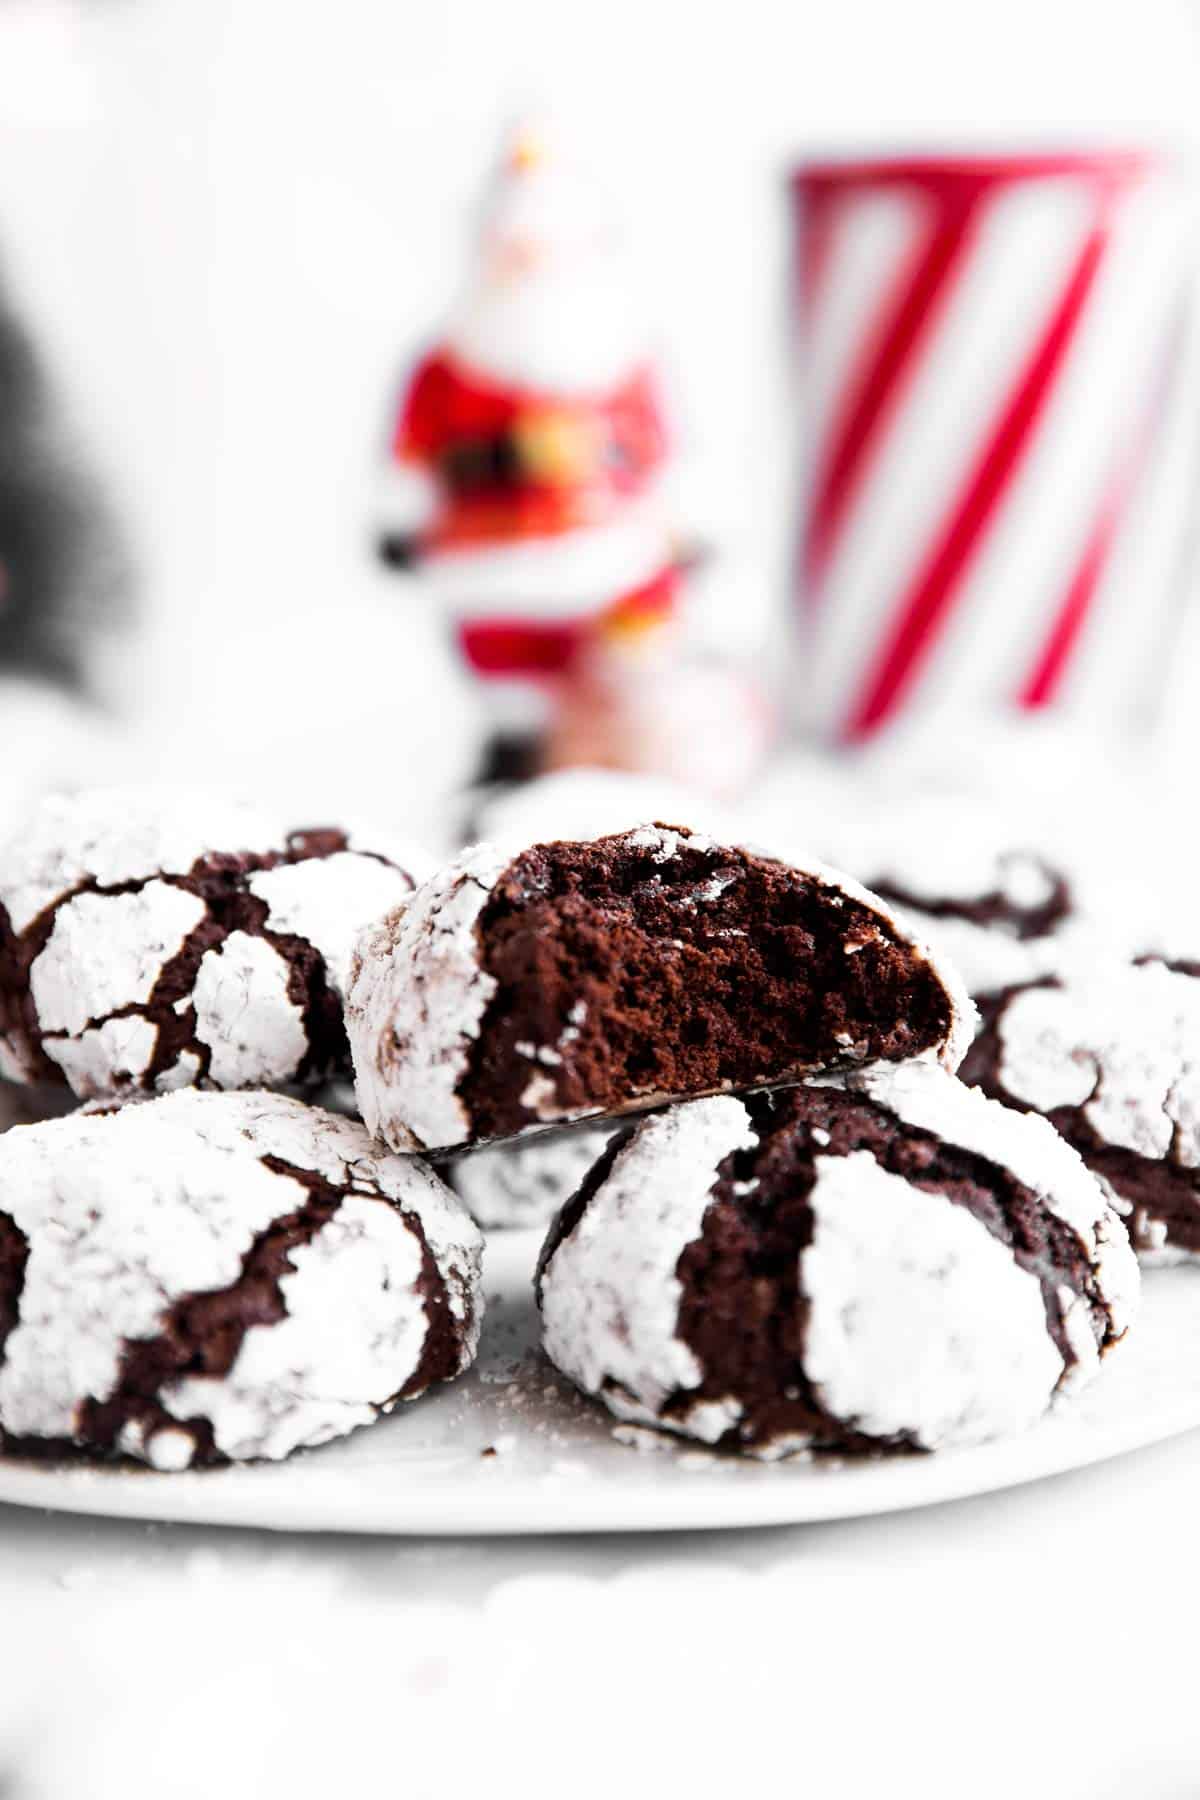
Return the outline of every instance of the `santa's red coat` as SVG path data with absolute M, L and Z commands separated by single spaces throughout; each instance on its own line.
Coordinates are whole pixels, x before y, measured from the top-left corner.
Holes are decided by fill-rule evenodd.
M 666 460 L 669 444 L 664 407 L 652 370 L 642 365 L 607 393 L 564 396 L 509 387 L 463 366 L 443 347 L 424 358 L 413 375 L 399 411 L 392 447 L 396 459 L 425 467 L 434 478 L 439 496 L 433 519 L 422 536 L 422 548 L 434 551 L 559 533 L 603 523 L 646 492 Z

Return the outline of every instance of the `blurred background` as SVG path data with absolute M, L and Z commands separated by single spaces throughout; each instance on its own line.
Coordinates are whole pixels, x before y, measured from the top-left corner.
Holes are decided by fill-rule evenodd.
M 1200 8 L 1190 4 L 822 5 L 708 7 L 629 0 L 583 10 L 536 0 L 395 7 L 380 0 L 298 6 L 264 0 L 0 0 L 0 727 L 6 792 L 80 769 L 216 780 L 322 807 L 381 804 L 414 826 L 431 819 L 513 722 L 454 642 L 454 611 L 437 582 L 381 540 L 380 491 L 408 375 L 442 337 L 477 264 L 480 226 L 523 119 L 551 117 L 569 136 L 623 236 L 671 426 L 670 517 L 707 558 L 691 584 L 686 641 L 709 661 L 676 707 L 667 772 L 681 774 L 679 744 L 723 735 L 716 757 L 748 779 L 773 731 L 837 739 L 840 726 L 811 686 L 820 650 L 796 641 L 794 576 L 813 419 L 838 386 L 838 333 L 852 330 L 834 305 L 805 380 L 799 367 L 794 172 L 811 159 L 1105 145 L 1190 147 L 1195 134 Z M 992 280 L 1002 327 L 1063 234 L 1033 226 Z M 873 557 L 903 557 L 932 503 L 918 497 L 867 533 Z M 588 716 L 565 732 L 559 760 L 608 760 Z M 953 448 L 971 376 L 941 398 L 934 436 Z M 643 721 L 669 691 L 662 652 L 634 710 Z M 1104 438 L 1114 422 L 1093 416 L 1073 434 Z M 1171 650 L 1186 713 L 1189 662 Z M 839 598 L 851 639 L 871 629 Z M 858 293 L 882 278 L 864 251 Z M 1170 369 L 1172 393 L 1186 391 L 1187 358 Z M 1187 535 L 1169 524 L 1171 555 Z M 1118 345 L 1098 365 L 1129 360 Z

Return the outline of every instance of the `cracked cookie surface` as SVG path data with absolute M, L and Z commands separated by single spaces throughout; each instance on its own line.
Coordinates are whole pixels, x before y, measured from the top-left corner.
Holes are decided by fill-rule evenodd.
M 971 1443 L 1022 1429 L 1042 1415 L 1059 1392 L 1085 1383 L 1130 1321 L 1138 1275 L 1123 1227 L 1079 1159 L 1044 1122 L 1006 1111 L 934 1067 L 876 1070 L 759 1095 L 701 1100 L 656 1114 L 615 1141 L 550 1231 L 537 1275 L 545 1350 L 555 1364 L 619 1417 L 767 1458 L 811 1448 L 877 1452 Z
M 1048 979 L 980 997 L 981 1028 L 962 1068 L 963 1079 L 1012 1107 L 1043 1114 L 1111 1188 L 1139 1253 L 1163 1261 L 1200 1255 L 1200 980 L 1183 969 L 1152 961 L 1141 965 L 1102 967 L 1086 977 Z
M 211 795 L 164 796 L 151 790 L 105 790 L 45 800 L 23 830 L 0 853 L 0 1072 L 10 1079 L 66 1083 L 80 1098 L 201 1086 L 232 1088 L 317 1082 L 348 1065 L 341 999 L 353 937 L 364 923 L 404 897 L 426 868 L 421 854 L 335 827 L 296 831 Z

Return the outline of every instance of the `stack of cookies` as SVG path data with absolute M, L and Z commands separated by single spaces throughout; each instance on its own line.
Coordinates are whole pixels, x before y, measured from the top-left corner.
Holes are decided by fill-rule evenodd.
M 128 1455 L 163 1468 L 284 1453 L 343 1433 L 468 1366 L 479 1338 L 481 1235 L 437 1168 L 485 1218 L 505 1184 L 527 1214 L 561 1199 L 535 1273 L 547 1355 L 616 1416 L 769 1458 L 808 1448 L 878 1451 L 972 1443 L 1026 1426 L 1091 1376 L 1130 1322 L 1138 1270 L 1107 1190 L 1050 1122 L 965 1087 L 954 1074 L 971 1044 L 976 1012 L 957 974 L 876 894 L 809 860 L 759 853 L 675 824 L 511 848 L 477 843 L 438 868 L 366 831 L 292 830 L 223 808 L 124 793 L 51 804 L 0 858 L 0 1035 L 8 1078 L 71 1086 L 81 1111 L 0 1137 L 0 1428 L 7 1448 Z M 359 1118 L 336 1116 L 298 1096 L 351 1073 Z

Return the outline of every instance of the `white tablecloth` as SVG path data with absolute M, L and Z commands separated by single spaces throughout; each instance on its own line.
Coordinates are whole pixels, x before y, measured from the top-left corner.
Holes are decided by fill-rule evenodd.
M 13 1800 L 149 1795 L 372 1794 L 711 1794 L 1136 1796 L 1138 1800 L 1197 1793 L 1190 1599 L 1200 1481 L 1200 1432 L 1089 1471 L 962 1503 L 846 1524 L 710 1534 L 492 1541 L 321 1538 L 94 1521 L 0 1508 L 4 1740 Z

